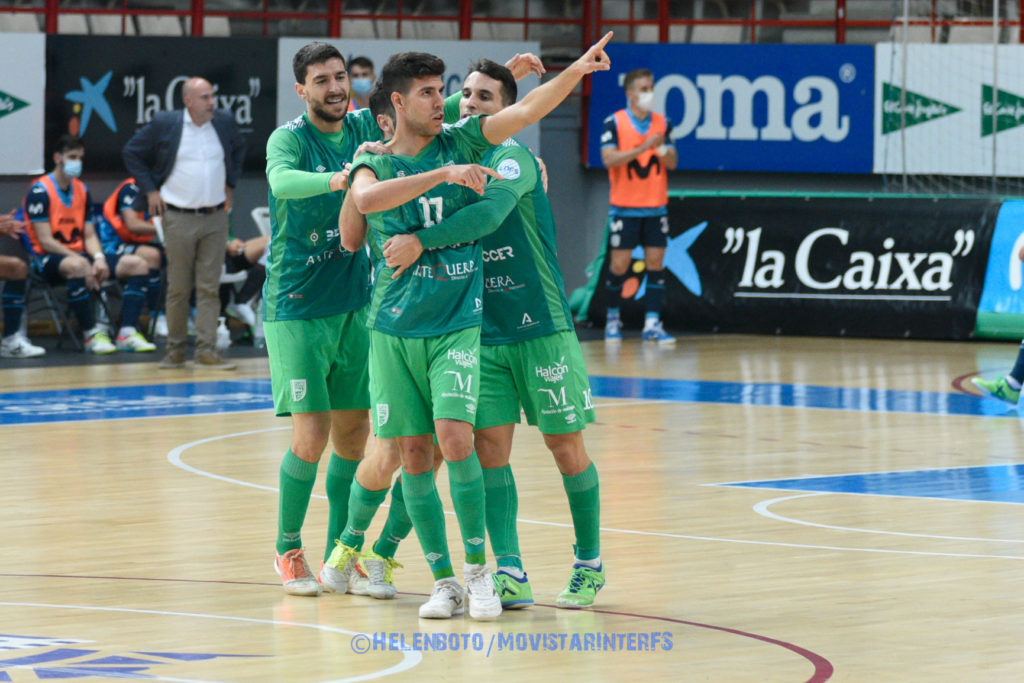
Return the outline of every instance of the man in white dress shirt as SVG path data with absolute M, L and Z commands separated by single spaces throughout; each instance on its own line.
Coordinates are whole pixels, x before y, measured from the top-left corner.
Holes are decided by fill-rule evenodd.
M 215 350 L 219 306 L 219 281 L 228 235 L 228 213 L 232 200 L 232 191 L 241 174 L 246 144 L 230 111 L 215 109 L 214 88 L 203 78 L 193 77 L 184 84 L 182 93 L 185 109 L 157 113 L 149 124 L 137 132 L 123 149 L 123 160 L 140 189 L 138 210 L 148 210 L 151 216 L 162 216 L 165 245 L 168 258 L 166 312 L 168 331 L 167 354 L 159 367 L 171 369 L 184 367 L 190 294 L 194 286 L 196 294 L 196 338 L 195 363 L 198 367 L 232 370 L 235 364 L 222 358 Z

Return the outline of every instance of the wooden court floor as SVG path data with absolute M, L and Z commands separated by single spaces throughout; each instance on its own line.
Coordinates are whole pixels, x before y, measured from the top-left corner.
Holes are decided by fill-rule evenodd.
M 165 681 L 509 680 L 838 681 L 1024 681 L 1024 473 L 1024 423 L 1015 408 L 970 395 L 969 376 L 1006 372 L 1016 355 L 1017 343 L 963 343 L 709 335 L 682 337 L 674 349 L 649 348 L 629 339 L 619 349 L 584 342 L 598 414 L 585 439 L 602 478 L 602 552 L 609 582 L 592 611 L 564 611 L 552 606 L 567 578 L 573 537 L 560 479 L 535 430 L 519 427 L 512 461 L 520 492 L 519 528 L 524 559 L 539 604 L 491 622 L 418 620 L 416 611 L 432 584 L 415 537 L 399 549 L 398 599 L 387 603 L 354 596 L 286 597 L 272 569 L 278 464 L 289 442 L 289 425 L 266 408 L 220 413 L 266 384 L 266 359 L 245 359 L 239 373 L 158 372 L 155 363 L 49 368 L 0 365 L 0 440 L 5 466 L 0 482 L 0 681 L 144 678 Z M 325 544 L 327 508 L 322 468 L 302 538 L 317 566 Z M 145 398 L 154 416 L 137 414 L 151 385 L 190 383 L 186 398 Z M 81 418 L 104 402 L 117 419 Z M 447 517 L 451 548 L 461 548 L 454 516 Z M 384 515 L 380 513 L 369 535 L 375 539 Z M 451 508 L 443 475 L 442 500 Z

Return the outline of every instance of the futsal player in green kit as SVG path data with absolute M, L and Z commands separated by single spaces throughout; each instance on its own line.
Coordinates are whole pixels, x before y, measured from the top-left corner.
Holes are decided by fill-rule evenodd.
M 475 428 L 475 445 L 484 473 L 487 527 L 498 568 L 494 578 L 503 608 L 521 608 L 533 604 L 532 590 L 523 569 L 516 528 L 518 505 L 516 486 L 509 463 L 514 428 L 524 407 L 528 423 L 539 427 L 559 469 L 570 505 L 576 537 L 575 560 L 568 585 L 556 601 L 561 608 L 589 607 L 606 580 L 599 552 L 600 507 L 598 475 L 584 448 L 582 430 L 595 418 L 585 364 L 574 329 L 556 253 L 554 220 L 534 156 L 513 138 L 486 153 L 480 164 L 499 172 L 505 180 L 489 183 L 480 201 L 448 216 L 446 221 L 411 234 L 395 235 L 384 246 L 385 263 L 399 276 L 416 265 L 423 250 L 479 239 L 483 252 L 484 308 L 481 342 L 481 384 Z M 461 115 L 494 114 L 515 102 L 518 88 L 509 70 L 489 60 L 480 60 L 471 67 L 462 87 Z
M 350 253 L 340 248 L 337 221 L 347 183 L 347 166 L 360 148 L 382 150 L 379 128 L 368 110 L 347 115 L 349 87 L 344 60 L 336 47 L 318 41 L 302 47 L 292 59 L 297 93 L 306 103 L 306 113 L 276 129 L 267 142 L 267 170 L 272 234 L 264 290 L 264 316 L 276 414 L 292 416 L 293 440 L 281 463 L 275 567 L 288 594 L 319 596 L 322 589 L 366 593 L 365 578 L 352 580 L 327 562 L 318 577 L 313 575 L 304 556 L 300 534 L 322 452 L 330 439 L 333 452 L 328 464 L 327 486 L 330 514 L 325 562 L 346 522 L 350 486 L 369 434 L 366 309 L 370 293 L 370 264 L 364 252 Z
M 346 523 L 350 487 L 368 435 L 368 331 L 365 325 L 365 307 L 369 300 L 369 263 L 364 253 L 351 254 L 339 249 L 338 216 L 347 183 L 347 167 L 358 149 L 386 150 L 376 142 L 382 137 L 375 118 L 366 110 L 346 116 L 349 88 L 344 61 L 338 49 L 319 41 L 302 47 L 292 60 L 297 94 L 307 102 L 307 113 L 276 130 L 267 143 L 272 235 L 265 295 L 265 314 L 276 414 L 293 416 L 293 441 L 281 464 L 276 568 L 288 593 L 318 596 L 322 590 L 365 593 L 378 597 L 394 597 L 394 587 L 389 578 L 394 558 L 371 553 L 361 561 L 369 575 L 369 585 L 354 569 L 354 559 L 335 543 Z M 305 559 L 300 536 L 320 456 L 329 439 L 335 451 L 328 463 L 327 486 L 330 514 L 325 561 L 317 582 Z M 412 527 L 402 502 L 400 481 L 395 484 L 392 505 L 377 548 L 386 554 Z M 507 64 L 522 76 L 541 68 L 536 55 L 516 54 Z M 396 443 L 382 440 L 374 452 L 377 460 L 398 460 Z
M 382 244 L 390 236 L 417 231 L 435 224 L 471 200 L 468 188 L 481 192 L 487 176 L 501 178 L 489 169 L 462 163 L 480 159 L 487 149 L 544 116 L 562 101 L 585 74 L 610 68 L 603 46 L 612 38 L 610 32 L 569 68 L 516 105 L 489 119 L 471 117 L 442 130 L 444 104 L 441 97 L 443 62 L 424 53 L 404 53 L 393 57 L 383 71 L 383 86 L 390 91 L 397 118 L 397 133 L 389 145 L 392 155 L 358 157 L 353 165 L 352 188 L 340 215 L 344 248 L 354 251 L 362 246 L 366 226 L 355 212 L 368 215 L 371 249 L 379 267 L 369 314 L 371 330 L 371 388 L 375 431 L 379 438 L 398 437 L 403 465 L 402 478 L 406 505 L 436 582 L 430 600 L 420 607 L 420 617 L 447 618 L 463 611 L 464 594 L 452 570 L 445 535 L 443 512 L 432 475 L 432 431 L 436 435 L 449 468 L 452 496 L 466 551 L 465 571 L 471 617 L 496 617 L 502 610 L 485 560 L 482 473 L 471 441 L 479 384 L 479 328 L 483 297 L 480 247 L 475 242 L 429 251 L 407 277 L 395 280 L 382 260 Z

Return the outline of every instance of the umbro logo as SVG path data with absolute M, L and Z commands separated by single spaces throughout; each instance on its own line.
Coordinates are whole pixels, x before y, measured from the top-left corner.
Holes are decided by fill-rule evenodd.
M 435 562 L 443 556 L 440 554 L 435 552 L 431 552 L 424 557 L 431 563 Z

